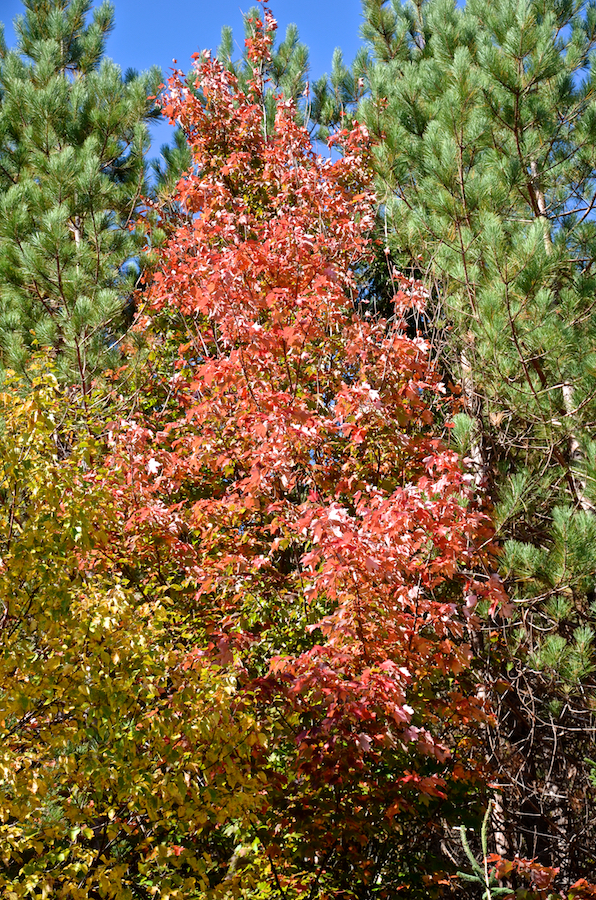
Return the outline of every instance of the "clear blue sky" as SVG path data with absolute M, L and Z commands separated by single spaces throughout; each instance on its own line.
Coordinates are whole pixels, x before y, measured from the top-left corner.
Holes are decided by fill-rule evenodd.
M 216 48 L 219 42 L 222 25 L 232 25 L 237 43 L 241 45 L 243 38 L 242 14 L 255 5 L 253 0 L 147 0 L 115 0 L 115 28 L 108 42 L 107 54 L 124 69 L 132 67 L 141 71 L 155 64 L 161 66 L 166 76 L 174 58 L 183 70 L 190 68 L 190 56 L 199 49 Z M 288 23 L 297 23 L 301 40 L 310 48 L 311 75 L 313 79 L 330 70 L 334 47 L 341 47 L 347 64 L 351 62 L 358 48 L 361 19 L 361 0 L 272 0 L 271 9 L 279 24 L 278 35 L 283 36 Z M 0 0 L 0 19 L 5 25 L 5 36 L 9 48 L 16 44 L 11 20 L 24 10 L 21 0 Z M 170 128 L 161 124 L 154 135 L 152 154 L 156 156 L 160 144 L 169 140 Z

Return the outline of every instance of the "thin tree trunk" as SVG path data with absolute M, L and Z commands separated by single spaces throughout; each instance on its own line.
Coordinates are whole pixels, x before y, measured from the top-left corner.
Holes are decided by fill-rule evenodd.
M 544 245 L 547 256 L 551 256 L 553 252 L 553 244 L 545 197 L 540 187 L 538 167 L 536 161 L 532 159 L 530 166 L 536 203 L 541 217 L 544 223 Z M 572 471 L 571 476 L 575 489 L 576 500 L 583 511 L 596 512 L 595 508 L 585 495 L 586 483 L 584 479 L 578 478 L 576 474 Z M 582 464 L 585 460 L 580 444 L 572 430 L 569 437 L 569 460 L 572 467 Z M 565 382 L 562 388 L 564 410 L 567 417 L 572 418 L 574 407 L 574 392 L 571 383 Z
M 478 401 L 474 386 L 472 367 L 465 349 L 460 355 L 461 378 L 462 392 L 468 414 L 474 422 L 470 445 L 470 458 L 473 467 L 475 484 L 479 488 L 487 487 L 488 479 L 488 467 L 483 450 L 481 437 L 482 431 L 481 424 L 478 417 Z

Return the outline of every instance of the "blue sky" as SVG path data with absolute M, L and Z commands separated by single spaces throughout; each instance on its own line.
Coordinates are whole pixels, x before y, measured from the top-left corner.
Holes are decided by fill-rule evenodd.
M 218 47 L 222 25 L 232 25 L 237 43 L 241 44 L 243 39 L 242 14 L 255 4 L 252 0 L 147 0 L 115 0 L 115 29 L 108 42 L 107 54 L 124 69 L 131 67 L 141 70 L 157 64 L 167 73 L 175 57 L 183 70 L 190 68 L 190 55 L 198 50 Z M 359 46 L 359 31 L 361 23 L 361 0 L 272 0 L 271 9 L 279 24 L 279 35 L 283 35 L 288 23 L 297 23 L 301 39 L 310 49 L 311 77 L 315 78 L 330 70 L 333 50 L 339 46 L 343 51 L 346 62 L 351 62 Z M 25 9 L 19 0 L 0 0 L 0 19 L 5 25 L 5 36 L 9 48 L 15 44 L 11 21 Z M 154 135 L 152 155 L 156 155 L 160 144 L 169 140 L 170 128 L 161 124 Z

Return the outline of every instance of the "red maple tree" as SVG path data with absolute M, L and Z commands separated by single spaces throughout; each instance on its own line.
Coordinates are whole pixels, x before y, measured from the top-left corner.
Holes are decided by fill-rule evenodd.
M 338 135 L 339 160 L 317 156 L 290 103 L 278 96 L 274 129 L 267 134 L 262 71 L 275 25 L 267 6 L 248 48 L 255 75 L 246 94 L 222 64 L 205 54 L 196 56 L 194 87 L 175 71 L 164 104 L 166 114 L 183 127 L 193 154 L 193 167 L 180 182 L 178 200 L 185 214 L 163 251 L 138 325 L 149 337 L 153 359 L 138 410 L 114 428 L 111 477 L 125 536 L 117 551 L 147 595 L 158 590 L 175 605 L 183 669 L 216 663 L 234 673 L 238 708 L 250 707 L 260 719 L 263 741 L 253 748 L 253 765 L 264 773 L 261 817 L 246 826 L 260 840 L 275 887 L 286 897 L 356 897 L 375 884 L 375 896 L 391 896 L 400 883 L 421 884 L 441 835 L 441 820 L 456 821 L 479 804 L 480 776 L 472 758 L 473 724 L 484 716 L 469 668 L 471 653 L 465 637 L 476 597 L 498 605 L 504 594 L 477 548 L 491 539 L 459 459 L 433 434 L 432 406 L 443 392 L 431 367 L 424 339 L 407 335 L 401 316 L 409 305 L 423 305 L 424 293 L 418 284 L 399 276 L 395 319 L 389 323 L 358 313 L 356 270 L 369 254 L 374 212 L 367 133 L 358 125 Z

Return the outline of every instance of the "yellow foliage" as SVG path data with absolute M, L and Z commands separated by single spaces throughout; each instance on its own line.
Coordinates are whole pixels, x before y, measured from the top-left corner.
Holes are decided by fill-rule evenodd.
M 0 398 L 0 898 L 51 897 L 85 900 L 89 895 L 125 899 L 143 889 L 148 897 L 201 897 L 219 880 L 233 850 L 221 824 L 231 819 L 248 824 L 262 784 L 253 774 L 253 747 L 260 744 L 254 721 L 243 709 L 237 709 L 234 678 L 213 664 L 186 663 L 191 646 L 177 637 L 176 608 L 167 606 L 162 592 L 142 593 L 110 565 L 102 565 L 102 546 L 115 539 L 110 502 L 88 473 L 91 458 L 96 467 L 101 448 L 78 419 L 51 374 L 36 377 L 33 389 L 23 400 L 15 383 Z

